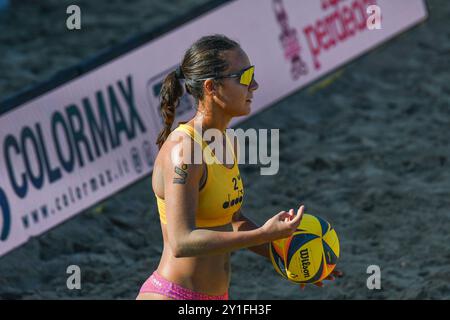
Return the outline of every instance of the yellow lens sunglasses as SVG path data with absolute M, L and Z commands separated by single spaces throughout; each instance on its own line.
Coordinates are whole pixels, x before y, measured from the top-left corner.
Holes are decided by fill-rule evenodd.
M 244 69 L 236 73 L 225 75 L 214 77 L 199 79 L 195 79 L 200 81 L 213 79 L 232 78 L 240 78 L 240 84 L 242 84 L 249 87 L 254 78 L 254 72 L 255 66 L 251 66 L 249 67 Z

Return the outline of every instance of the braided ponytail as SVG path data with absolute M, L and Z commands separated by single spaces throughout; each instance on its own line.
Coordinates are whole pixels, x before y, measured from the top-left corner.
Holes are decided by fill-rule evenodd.
M 161 101 L 160 106 L 162 118 L 163 118 L 164 126 L 157 139 L 156 143 L 160 149 L 167 138 L 170 134 L 175 117 L 175 110 L 179 103 L 180 99 L 183 94 L 183 88 L 177 76 L 177 71 L 174 71 L 168 74 L 163 83 L 160 96 L 161 96 Z

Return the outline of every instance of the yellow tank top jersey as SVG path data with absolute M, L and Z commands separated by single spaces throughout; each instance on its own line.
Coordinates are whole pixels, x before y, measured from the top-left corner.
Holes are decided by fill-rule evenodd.
M 204 160 L 207 162 L 207 178 L 205 183 L 199 194 L 198 208 L 196 214 L 196 227 L 213 227 L 230 223 L 233 215 L 242 205 L 244 194 L 243 182 L 241 178 L 235 153 L 230 141 L 226 134 L 226 141 L 233 155 L 234 160 L 234 164 L 232 168 L 227 168 L 218 162 L 208 145 L 202 138 L 200 134 L 191 126 L 185 124 L 181 124 L 174 130 L 180 130 L 188 134 L 197 143 L 202 146 Z M 165 201 L 156 195 L 160 219 L 163 224 L 167 224 L 165 205 Z

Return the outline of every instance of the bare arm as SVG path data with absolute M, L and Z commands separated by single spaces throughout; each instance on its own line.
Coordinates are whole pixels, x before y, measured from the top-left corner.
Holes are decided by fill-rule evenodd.
M 258 229 L 259 228 L 256 224 L 243 214 L 240 209 L 233 217 L 232 226 L 233 226 L 233 230 L 239 232 Z M 249 247 L 247 248 L 251 251 L 270 260 L 269 246 L 269 242 L 267 242 L 257 246 Z
M 164 190 L 166 202 L 167 227 L 169 242 L 175 257 L 185 257 L 218 254 L 224 253 L 251 246 L 259 245 L 265 242 L 264 235 L 261 229 L 255 229 L 244 232 L 215 231 L 204 229 L 197 229 L 195 225 L 195 214 L 197 210 L 199 194 L 199 184 L 203 169 L 201 164 L 184 164 L 183 162 L 173 163 L 170 154 L 164 158 Z
M 256 247 L 277 239 L 284 238 L 291 235 L 296 229 L 300 222 L 304 207 L 300 207 L 295 218 L 293 209 L 289 212 L 281 211 L 266 222 L 263 226 L 237 232 L 196 229 L 195 216 L 197 211 L 199 195 L 199 184 L 203 169 L 202 164 L 187 164 L 180 160 L 173 161 L 172 152 L 167 152 L 164 158 L 164 190 L 166 202 L 166 211 L 168 239 L 175 257 L 186 257 L 221 254 L 249 247 Z M 181 142 L 169 142 L 172 146 L 168 145 L 170 151 Z M 191 163 L 193 161 L 185 161 Z

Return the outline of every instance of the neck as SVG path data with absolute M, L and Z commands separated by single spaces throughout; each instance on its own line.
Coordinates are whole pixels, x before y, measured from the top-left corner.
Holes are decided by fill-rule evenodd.
M 217 107 L 213 108 L 206 108 L 199 106 L 200 107 L 193 119 L 189 122 L 193 121 L 192 125 L 193 124 L 201 125 L 203 131 L 214 128 L 220 130 L 221 132 L 225 132 L 231 120 L 231 117 L 223 112 L 221 108 Z

